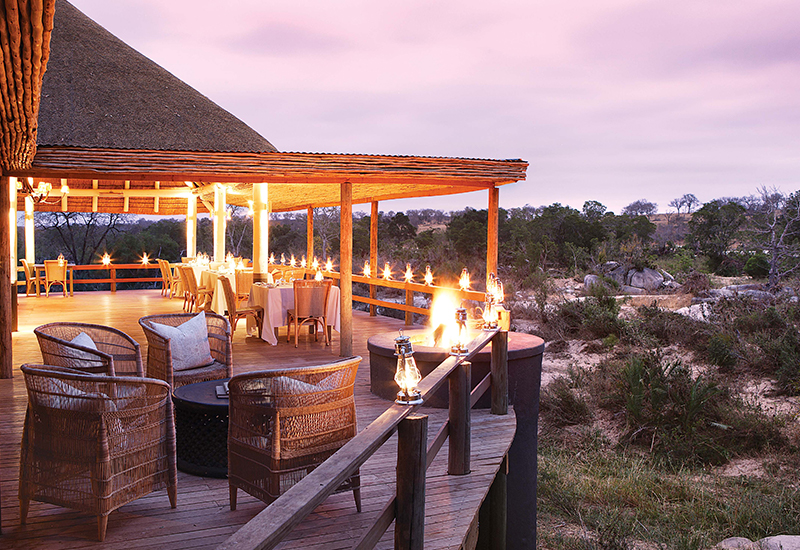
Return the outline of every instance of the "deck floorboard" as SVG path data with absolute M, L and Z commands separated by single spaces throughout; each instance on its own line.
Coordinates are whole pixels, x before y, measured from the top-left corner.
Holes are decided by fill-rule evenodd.
M 27 526 L 19 524 L 18 483 L 20 443 L 27 396 L 19 364 L 42 362 L 33 327 L 52 321 L 92 322 L 116 327 L 140 342 L 146 362 L 146 341 L 137 319 L 146 315 L 181 311 L 182 300 L 163 298 L 158 290 L 76 293 L 74 297 L 19 297 L 19 332 L 13 333 L 14 379 L 0 380 L 0 505 L 2 509 L 1 548 L 72 549 L 97 548 L 95 518 L 83 513 L 53 505 L 31 502 Z M 263 503 L 239 490 L 237 511 L 230 511 L 227 480 L 198 477 L 178 471 L 178 508 L 170 509 L 166 491 L 155 492 L 118 509 L 109 516 L 107 536 L 101 547 L 125 550 L 145 548 L 199 549 L 216 547 L 265 508 Z M 429 469 L 426 491 L 426 548 L 456 549 L 462 547 L 515 430 L 514 411 L 506 417 L 490 416 L 487 411 L 473 411 L 472 472 L 469 476 L 447 476 L 447 447 L 446 443 Z M 396 437 L 391 438 L 361 469 L 363 512 L 357 514 L 351 492 L 332 495 L 289 535 L 278 547 L 335 550 L 353 547 L 383 508 L 393 491 L 396 460 Z M 277 347 L 246 335 L 241 325 L 233 340 L 234 373 L 328 362 L 339 358 L 338 333 L 329 347 L 304 333 L 298 349 L 286 342 L 284 327 Z M 354 311 L 354 352 L 362 357 L 355 388 L 359 429 L 363 429 L 391 404 L 369 393 L 369 356 L 366 344 L 370 335 L 402 329 L 403 321 Z M 447 410 L 424 408 L 419 411 L 429 415 L 429 439 L 447 418 Z M 382 549 L 393 548 L 393 525 L 376 546 Z

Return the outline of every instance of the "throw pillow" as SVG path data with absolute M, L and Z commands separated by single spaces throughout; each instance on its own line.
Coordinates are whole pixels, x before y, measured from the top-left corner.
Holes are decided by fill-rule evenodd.
M 177 372 L 209 365 L 215 361 L 211 355 L 206 321 L 204 311 L 200 313 L 182 324 L 176 327 L 153 322 L 150 327 L 158 334 L 169 341 L 172 358 L 173 371 Z

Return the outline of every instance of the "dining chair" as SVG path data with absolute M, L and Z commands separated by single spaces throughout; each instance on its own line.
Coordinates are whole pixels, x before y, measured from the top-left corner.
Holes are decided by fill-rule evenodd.
M 245 303 L 249 300 L 250 290 L 253 283 L 253 271 L 236 271 L 235 278 L 236 276 L 236 294 L 237 306 Z
M 158 262 L 162 277 L 162 296 L 166 296 L 172 298 L 175 294 L 177 290 L 177 281 L 173 274 L 172 270 L 168 261 L 162 259 L 158 259 Z
M 191 266 L 185 266 L 180 266 L 182 273 L 182 279 L 186 286 L 188 295 L 185 299 L 185 308 L 188 312 L 197 311 L 209 308 L 213 294 L 213 289 L 209 289 L 204 287 L 199 287 L 194 271 Z M 186 300 L 188 300 L 188 308 L 186 308 Z
M 321 328 L 324 334 L 326 346 L 330 344 L 330 334 L 327 321 L 327 306 L 332 280 L 328 279 L 320 281 L 315 280 L 295 279 L 293 283 L 294 299 L 294 308 L 287 311 L 287 343 L 290 339 L 292 324 L 295 328 L 295 347 L 298 347 L 299 328 L 305 324 L 310 323 L 312 328 Z M 315 341 L 317 340 L 318 331 L 314 329 Z
M 34 293 L 38 294 L 40 281 L 39 282 L 38 274 L 34 272 L 34 267 L 29 264 L 26 259 L 20 259 L 21 262 L 26 281 L 26 296 L 31 295 L 32 289 Z
M 354 396 L 354 383 L 361 357 L 355 356 L 327 364 L 247 373 L 234 376 L 229 383 L 228 476 L 231 511 L 236 509 L 238 488 L 268 504 L 276 499 L 338 450 L 357 434 L 357 420 Z M 361 509 L 360 474 L 358 469 L 337 488 L 337 492 L 352 490 L 358 513 Z
M 107 376 L 85 373 L 62 367 L 27 364 L 21 366 L 28 394 L 28 402 L 21 442 L 19 487 L 20 521 L 25 526 L 31 500 L 71 508 L 97 516 L 97 538 L 102 542 L 106 535 L 109 514 L 124 505 L 150 493 L 166 488 L 171 508 L 177 505 L 176 440 L 170 388 L 165 382 L 148 378 Z
M 258 330 L 258 334 L 260 338 L 263 324 L 264 312 L 263 307 L 257 305 L 253 306 L 240 306 L 229 279 L 227 276 L 222 275 L 218 278 L 223 288 L 229 321 L 231 325 L 231 330 L 234 334 L 239 319 L 252 316 L 255 320 Z
M 45 272 L 45 288 L 46 296 L 49 297 L 49 291 L 52 286 L 59 283 L 62 286 L 63 294 L 66 298 L 67 294 L 67 263 L 62 261 L 54 260 L 44 260 Z

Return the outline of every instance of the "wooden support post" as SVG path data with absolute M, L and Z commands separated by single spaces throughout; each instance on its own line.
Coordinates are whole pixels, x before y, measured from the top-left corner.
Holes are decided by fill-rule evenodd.
M 11 219 L 9 210 L 10 198 L 10 178 L 6 176 L 0 176 L 0 219 L 0 251 L 4 251 L 0 255 L 0 378 L 4 379 L 13 378 L 12 326 L 12 288 L 16 292 L 16 286 L 12 287 L 11 282 L 10 248 L 11 228 Z
M 488 281 L 489 272 L 497 274 L 498 264 L 498 251 L 499 219 L 498 215 L 499 203 L 499 190 L 496 186 L 489 190 L 488 219 L 487 242 L 486 275 Z
M 508 331 L 501 330 L 492 338 L 491 351 L 491 413 L 497 415 L 505 415 L 508 411 Z
M 268 281 L 269 267 L 269 191 L 267 183 L 255 183 L 253 187 L 253 278 L 254 282 L 264 282 Z
M 449 440 L 448 475 L 464 475 L 470 473 L 471 433 L 470 400 L 471 362 L 464 361 L 449 375 Z
M 414 305 L 413 291 L 410 289 L 406 289 L 405 298 L 405 305 L 410 306 Z M 405 311 L 405 326 L 411 326 L 413 322 L 413 313 L 410 311 Z
M 373 278 L 377 277 L 378 267 L 378 257 L 377 253 L 378 249 L 378 226 L 379 216 L 378 201 L 373 201 L 371 204 L 370 231 L 370 254 L 369 258 L 370 270 L 370 277 Z M 376 285 L 369 285 L 369 297 L 374 300 L 376 296 Z M 370 304 L 370 316 L 376 316 L 376 305 Z
M 112 263 L 110 267 L 111 289 L 112 293 L 116 292 L 116 270 Z
M 342 182 L 341 187 L 340 230 L 340 324 L 341 328 L 340 335 L 340 356 L 349 357 L 353 355 L 353 325 L 352 302 L 352 253 L 353 249 L 352 236 L 352 182 Z
M 313 207 L 308 207 L 307 210 L 307 253 L 306 251 L 307 266 L 311 267 L 310 266 L 313 260 L 314 250 L 314 216 Z
M 226 229 L 226 187 L 220 184 L 215 184 L 214 189 L 214 206 L 213 225 L 214 247 L 214 261 L 220 262 L 224 261 L 225 257 Z
M 397 496 L 395 527 L 395 550 L 424 550 L 425 509 L 425 486 L 427 434 L 428 415 L 411 414 L 398 424 L 398 444 L 396 488 Z
M 34 202 L 32 197 L 29 195 L 25 197 L 25 257 L 27 262 L 33 266 L 35 263 L 35 236 L 34 213 Z
M 197 241 L 197 196 L 193 194 L 187 199 L 186 235 L 186 257 L 196 257 L 197 253 L 197 249 L 196 245 Z

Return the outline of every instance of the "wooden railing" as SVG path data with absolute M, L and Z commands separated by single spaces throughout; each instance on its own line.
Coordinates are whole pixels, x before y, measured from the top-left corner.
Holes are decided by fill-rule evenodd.
M 393 405 L 337 452 L 265 509 L 221 545 L 221 549 L 258 550 L 273 548 L 375 453 L 394 433 L 398 430 L 398 465 L 396 494 L 386 502 L 381 514 L 353 548 L 360 550 L 372 549 L 395 520 L 396 548 L 423 549 L 424 521 L 424 472 L 449 436 L 448 474 L 465 475 L 470 472 L 470 409 L 490 387 L 492 397 L 491 414 L 505 415 L 508 411 L 508 332 L 496 329 L 483 332 L 468 345 L 469 353 L 466 357 L 449 357 L 420 382 L 418 387 L 424 402 L 448 380 L 450 395 L 449 418 L 427 447 L 427 416 L 413 414 L 419 406 Z M 470 392 L 470 359 L 492 341 L 490 373 Z
M 422 293 L 432 295 L 442 291 L 449 292 L 460 300 L 469 300 L 483 302 L 485 298 L 485 293 L 473 290 L 463 290 L 446 287 L 374 277 L 352 274 L 352 283 L 361 283 L 367 285 L 372 289 L 379 287 L 401 290 L 405 293 L 404 302 L 401 303 L 353 294 L 352 301 L 406 312 L 405 319 L 406 325 L 411 325 L 413 320 L 412 315 L 416 313 L 421 315 L 430 316 L 430 308 L 414 307 L 414 293 Z M 322 270 L 322 275 L 327 278 L 339 279 L 341 275 L 337 272 L 330 272 Z M 287 266 L 277 266 L 277 269 L 288 269 L 296 271 L 302 268 L 291 268 Z M 305 269 L 306 276 L 313 276 L 316 272 L 311 269 Z M 369 293 L 374 297 L 374 292 Z
M 78 272 L 96 272 L 101 271 L 107 273 L 100 273 L 101 277 L 80 277 L 73 275 L 73 284 L 77 285 L 94 284 L 110 284 L 110 288 L 112 292 L 116 292 L 117 288 L 117 284 L 128 283 L 151 282 L 157 282 L 162 281 L 161 276 L 155 277 L 117 277 L 118 272 L 125 272 L 131 270 L 159 270 L 159 266 L 155 264 L 144 265 L 140 263 L 133 264 L 110 264 L 109 266 L 98 264 L 77 265 L 70 267 L 74 274 Z M 22 268 L 19 268 L 20 273 Z M 101 275 L 108 275 L 104 277 Z

